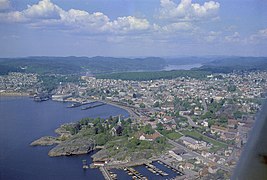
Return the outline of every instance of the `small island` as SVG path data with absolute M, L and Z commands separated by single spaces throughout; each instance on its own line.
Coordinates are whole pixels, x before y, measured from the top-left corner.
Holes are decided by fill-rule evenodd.
M 172 146 L 167 143 L 167 139 L 158 132 L 152 128 L 150 124 L 146 125 L 134 124 L 130 118 L 121 120 L 120 116 L 116 117 L 109 117 L 108 119 L 94 118 L 85 118 L 75 123 L 64 124 L 54 131 L 59 135 L 57 137 L 47 136 L 41 138 L 31 143 L 32 146 L 38 146 L 57 145 L 49 151 L 48 155 L 52 156 L 75 155 L 88 153 L 96 149 L 101 149 L 92 156 L 93 161 L 101 161 L 106 162 L 110 165 L 125 163 L 141 164 L 145 162 L 150 158 L 154 158 L 161 155 L 164 151 L 168 150 Z

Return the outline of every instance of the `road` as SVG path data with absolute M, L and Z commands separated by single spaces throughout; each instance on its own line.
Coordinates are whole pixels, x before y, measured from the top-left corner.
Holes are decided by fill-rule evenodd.
M 204 115 L 207 111 L 208 113 L 208 110 L 206 102 L 204 98 L 202 98 L 202 104 L 204 108 L 204 113 L 203 113 Z
M 195 124 L 195 123 L 191 118 L 190 116 L 186 115 L 180 115 L 183 117 L 187 118 L 188 120 L 189 125 L 193 127 L 199 127 L 199 126 Z
M 126 110 L 130 114 L 130 118 L 134 120 L 137 119 L 141 118 L 135 113 L 135 112 L 133 108 L 126 106 L 116 102 L 110 101 L 100 101 L 103 102 L 108 103 L 108 104 L 116 106 Z
M 188 147 L 183 146 L 180 144 L 172 140 L 168 139 L 168 142 L 174 146 L 184 150 L 187 152 L 189 152 L 189 153 L 194 155 L 194 156 L 198 157 L 204 161 L 204 162 L 209 163 L 216 164 L 216 166 L 217 166 L 223 170 L 230 172 L 231 172 L 231 168 L 225 166 L 212 161 L 207 158 L 204 157 L 198 153 L 187 148 Z

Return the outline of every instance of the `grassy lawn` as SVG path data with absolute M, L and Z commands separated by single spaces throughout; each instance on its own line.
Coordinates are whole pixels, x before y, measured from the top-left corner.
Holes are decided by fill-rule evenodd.
M 173 132 L 166 134 L 167 138 L 174 140 L 178 139 L 183 136 L 183 135 L 177 132 Z
M 197 139 L 201 139 L 212 144 L 214 146 L 211 149 L 211 150 L 216 151 L 219 149 L 227 147 L 227 145 L 221 142 L 217 141 L 202 134 L 198 132 L 194 131 L 185 130 L 180 132 L 186 136 L 189 136 L 193 137 Z

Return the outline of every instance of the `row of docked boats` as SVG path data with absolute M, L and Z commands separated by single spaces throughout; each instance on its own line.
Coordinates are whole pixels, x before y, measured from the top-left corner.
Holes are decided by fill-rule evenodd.
M 128 175 L 132 177 L 132 179 L 144 180 L 148 180 L 148 178 L 144 176 L 133 168 L 129 167 L 130 168 L 124 168 L 124 171 L 126 171 Z
M 166 164 L 161 161 L 156 161 L 160 164 L 161 164 L 175 172 L 180 176 L 185 175 L 183 173 L 172 167 Z
M 109 170 L 107 170 L 112 180 L 117 180 L 117 174 Z
M 145 164 L 145 167 L 151 172 L 157 175 L 166 176 L 167 176 L 169 175 L 165 172 L 159 169 L 155 166 L 151 164 Z

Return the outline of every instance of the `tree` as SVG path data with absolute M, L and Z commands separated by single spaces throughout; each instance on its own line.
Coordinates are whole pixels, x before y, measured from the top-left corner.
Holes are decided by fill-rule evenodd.
M 147 124 L 144 128 L 144 133 L 147 134 L 153 134 L 155 132 L 154 128 L 153 130 L 151 124 Z
M 164 137 L 158 137 L 158 139 L 157 137 L 155 141 L 160 144 L 166 144 L 166 138 Z
M 164 129 L 163 125 L 161 124 L 163 123 L 158 123 L 157 126 L 157 130 L 159 131 L 163 131 Z
M 100 134 L 96 136 L 96 143 L 99 145 L 105 145 L 106 144 L 108 140 L 108 136 L 104 134 Z
M 235 119 L 239 119 L 242 118 L 242 114 L 244 114 L 240 111 L 237 111 L 233 113 Z
M 160 107 L 160 105 L 159 101 L 156 101 L 153 105 L 153 107 Z
M 234 85 L 229 85 L 228 87 L 228 91 L 231 92 L 237 91 L 236 90 L 236 86 Z
M 139 106 L 141 107 L 139 108 L 145 108 L 145 104 L 143 103 L 142 102 Z
M 223 116 L 219 118 L 219 123 L 223 124 L 227 123 L 228 120 L 227 117 Z

